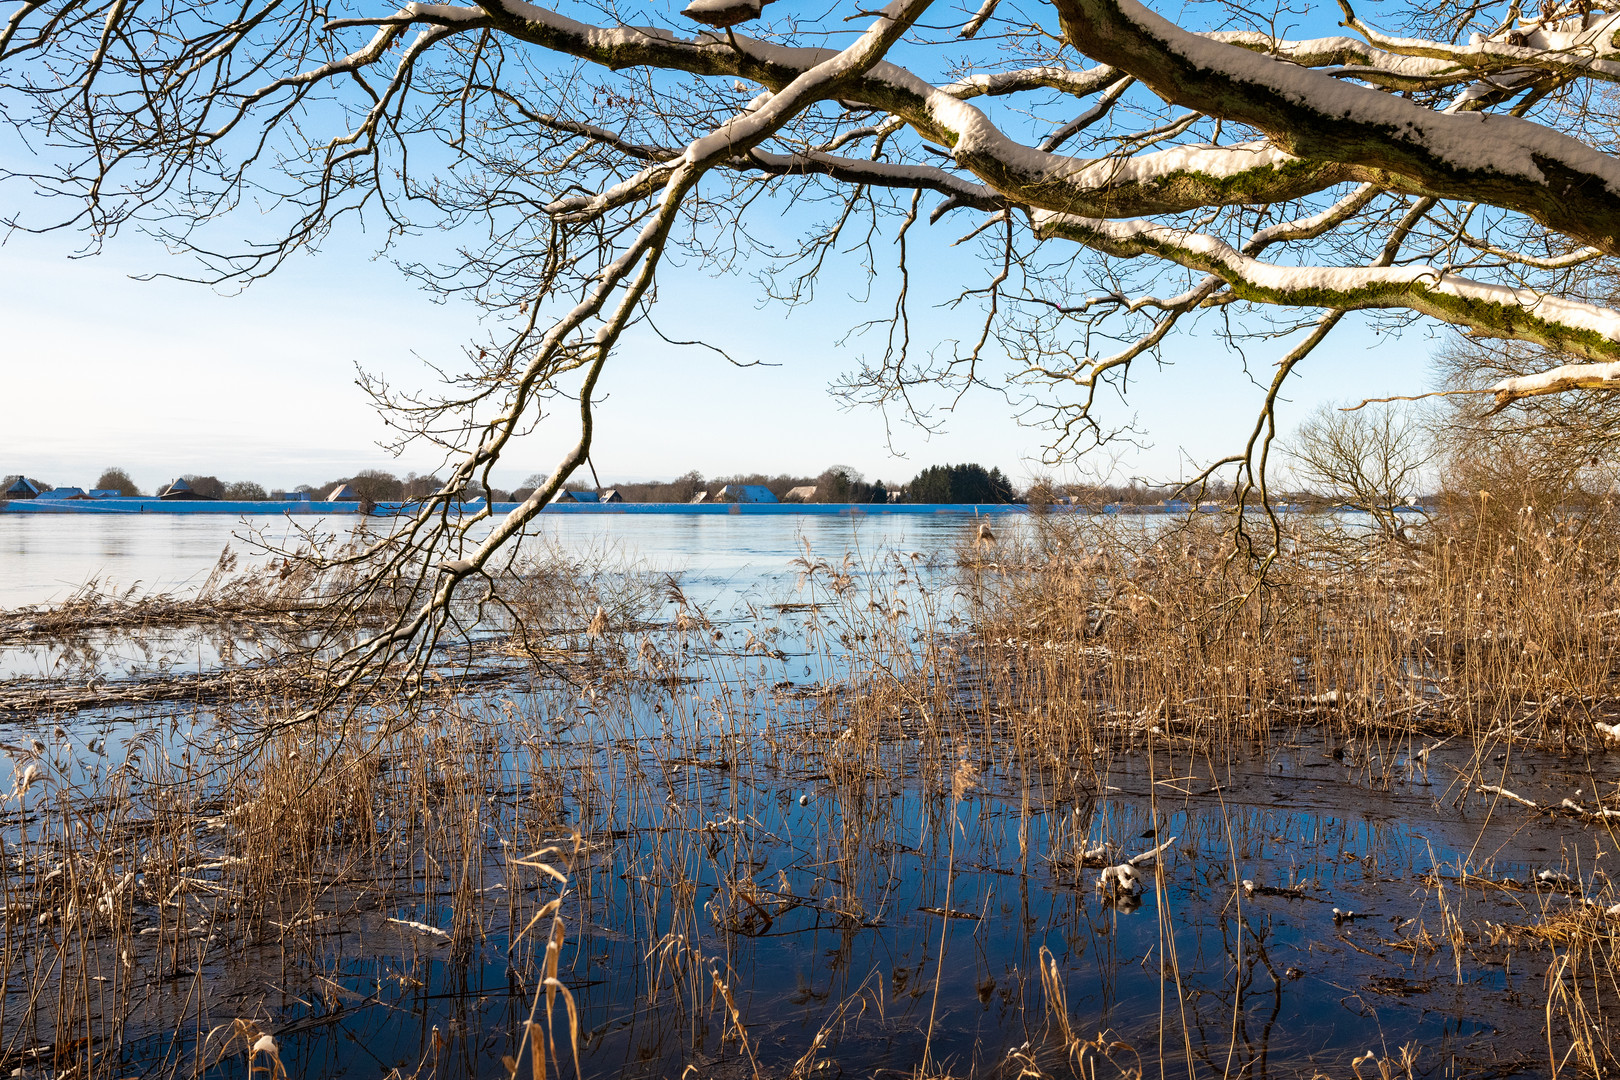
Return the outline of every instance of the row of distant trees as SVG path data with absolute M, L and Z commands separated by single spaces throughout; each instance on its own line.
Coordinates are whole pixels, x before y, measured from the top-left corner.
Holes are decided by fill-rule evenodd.
M 892 500 L 917 503 L 978 503 L 1051 502 L 1071 498 L 1084 503 L 1149 506 L 1190 493 L 1174 485 L 1153 485 L 1138 481 L 1123 483 L 1057 483 L 1039 478 L 1021 492 L 1000 469 L 967 463 L 930 466 L 896 487 L 880 479 L 868 481 L 854 468 L 837 464 L 816 475 L 736 474 L 707 478 L 695 470 L 669 481 L 609 484 L 627 502 L 690 502 L 699 492 L 715 492 L 727 485 L 759 485 L 784 501 L 792 489 L 815 488 L 809 501 L 824 503 L 884 503 Z M 1295 462 L 1295 478 L 1306 483 L 1299 491 L 1277 493 L 1290 501 L 1335 500 L 1356 502 L 1336 478 L 1365 449 L 1343 429 L 1363 426 L 1375 416 L 1371 411 L 1351 425 L 1339 421 L 1340 414 L 1325 409 L 1288 442 L 1288 454 L 1315 460 Z M 292 489 L 319 499 L 341 484 L 349 485 L 361 499 L 381 504 L 427 497 L 444 486 L 439 476 L 407 473 L 405 477 L 374 469 Z M 273 494 L 254 481 L 225 481 L 214 475 L 187 473 L 181 477 L 200 495 L 228 501 L 267 501 Z M 546 477 L 537 472 L 516 488 L 485 490 L 475 483 L 463 491 L 465 498 L 489 495 L 494 501 L 525 500 Z M 146 495 L 124 468 L 108 468 L 92 486 L 130 497 Z M 1395 442 L 1402 461 L 1411 454 L 1411 434 L 1381 429 L 1373 442 L 1386 448 Z M 1387 467 L 1372 485 L 1382 490 L 1400 488 L 1403 496 L 1415 470 L 1406 465 L 1396 481 Z M 1199 498 L 1223 501 L 1232 495 L 1230 484 L 1214 480 L 1196 491 Z M 576 480 L 566 486 L 572 491 L 598 490 Z M 2 488 L 17 478 L 13 475 L 0 482 Z M 1325 452 L 1319 444 L 1325 440 L 1333 445 Z M 1398 501 L 1392 492 L 1384 501 Z
M 669 482 L 651 482 L 610 485 L 626 502 L 688 502 L 701 492 L 716 492 L 724 486 L 754 485 L 767 488 L 782 502 L 793 489 L 814 488 L 814 494 L 805 501 L 821 503 L 885 503 L 891 501 L 957 503 L 1007 503 L 1021 501 L 1019 492 L 999 468 L 986 469 L 979 464 L 937 465 L 923 470 L 911 482 L 893 487 L 883 479 L 867 480 L 860 471 L 845 465 L 833 465 L 815 476 L 795 475 L 738 474 L 709 478 L 694 470 Z M 545 477 L 535 473 L 513 492 L 514 498 L 526 498 Z M 570 490 L 597 490 L 576 481 L 567 485 Z
M 702 492 L 717 492 L 725 486 L 761 486 L 769 489 L 778 500 L 786 500 L 789 492 L 797 488 L 814 487 L 815 495 L 807 501 L 829 503 L 888 502 L 890 488 L 881 480 L 867 482 L 860 472 L 850 467 L 839 465 L 830 467 L 817 476 L 782 474 L 743 473 L 707 478 L 697 471 L 691 471 L 671 481 L 609 484 L 601 490 L 614 489 L 626 502 L 689 502 Z M 545 474 L 534 474 L 512 493 L 516 499 L 526 498 L 545 478 Z M 585 483 L 575 481 L 566 485 L 570 491 L 598 490 Z
M 1269 495 L 1286 501 L 1356 509 L 1369 513 L 1381 530 L 1399 535 L 1411 520 L 1398 511 L 1453 502 L 1478 502 L 1473 512 L 1516 515 L 1526 508 L 1550 512 L 1620 495 L 1620 395 L 1537 399 L 1500 412 L 1482 392 L 1492 380 L 1549 365 L 1554 358 L 1520 345 L 1470 343 L 1441 350 L 1435 360 L 1448 395 L 1436 403 L 1375 402 L 1349 409 L 1323 405 L 1277 445 L 1279 464 Z M 615 489 L 628 502 L 683 502 L 726 485 L 760 485 L 784 501 L 792 489 L 814 489 L 810 501 L 832 503 L 904 501 L 918 503 L 1047 503 L 1069 498 L 1088 504 L 1154 505 L 1173 497 L 1230 501 L 1232 486 L 1216 477 L 1195 488 L 1142 483 L 1057 483 L 1039 478 L 1023 493 L 998 469 L 965 463 L 930 466 L 897 488 L 844 465 L 831 466 L 816 476 L 744 474 L 707 478 L 693 470 L 671 481 L 617 484 Z M 429 496 L 443 487 L 440 477 L 371 469 L 294 489 L 320 498 L 340 484 L 350 485 L 361 499 L 381 504 Z M 260 484 L 189 473 L 182 477 L 199 494 L 222 500 L 259 501 L 271 497 Z M 108 468 L 92 487 L 136 497 L 144 493 L 125 469 Z M 469 487 L 463 497 L 487 495 L 497 501 L 527 498 L 546 477 L 536 473 L 511 492 Z M 588 484 L 573 482 L 570 489 L 590 490 Z M 0 479 L 0 491 L 18 477 Z
M 361 498 L 376 502 L 395 502 L 429 496 L 442 488 L 443 482 L 437 476 L 409 473 L 403 478 L 382 470 L 365 470 L 352 476 L 339 478 L 316 484 L 302 484 L 290 489 L 320 499 L 339 485 L 348 484 Z M 231 501 L 269 501 L 274 494 L 256 482 L 245 480 L 227 481 L 210 474 L 185 473 L 181 477 L 194 492 L 209 498 Z M 115 490 L 123 497 L 140 497 L 147 495 L 125 469 L 114 467 L 103 471 L 91 487 L 97 490 Z M 476 482 L 464 495 L 469 498 L 487 494 Z M 13 475 L 0 480 L 0 490 L 14 482 L 19 476 Z M 509 498 L 511 493 L 497 490 L 489 493 L 497 500 Z M 42 490 L 52 490 L 53 485 L 36 480 Z M 167 487 L 165 482 L 149 494 L 158 495 Z
M 1225 503 L 1233 495 L 1231 485 L 1215 479 L 1193 491 L 1174 485 L 1083 483 L 1056 483 L 1039 477 L 1022 493 L 999 469 L 966 463 L 928 467 L 896 489 L 881 479 L 869 482 L 851 466 L 832 466 L 816 476 L 741 474 L 707 478 L 694 470 L 672 480 L 612 485 L 626 502 L 689 502 L 699 493 L 731 485 L 762 485 L 783 501 L 793 489 L 814 488 L 810 502 L 848 504 L 898 502 L 950 504 L 1049 503 L 1067 499 L 1098 505 L 1153 506 L 1172 498 L 1196 497 Z M 1273 490 L 1274 495 L 1290 502 L 1333 504 L 1366 510 L 1393 529 L 1398 523 L 1389 509 L 1414 500 L 1432 504 L 1439 496 L 1417 496 L 1417 479 L 1437 457 L 1431 432 L 1408 411 L 1393 407 L 1348 413 L 1325 407 L 1317 412 L 1283 444 L 1297 490 Z M 409 473 L 404 478 L 376 469 L 293 488 L 319 500 L 339 485 L 349 485 L 363 501 L 387 503 L 426 497 L 443 488 L 438 476 Z M 273 494 L 254 481 L 225 481 L 214 475 L 187 473 L 181 477 L 199 495 L 226 501 L 268 501 Z M 146 494 L 124 468 L 108 468 L 102 472 L 92 487 L 135 498 Z M 524 500 L 546 477 L 535 473 L 514 490 L 485 490 L 476 483 L 462 493 L 466 499 L 487 495 L 495 501 Z M 566 486 L 576 491 L 597 490 L 576 480 Z M 19 478 L 14 475 L 0 478 L 0 491 Z M 1554 486 L 1537 476 L 1538 487 Z M 53 485 L 34 479 L 44 491 Z
M 627 502 L 688 502 L 701 492 L 714 492 L 727 485 L 756 485 L 766 487 L 781 501 L 795 488 L 814 488 L 815 493 L 808 501 L 826 503 L 882 503 L 895 500 L 934 503 L 1007 503 L 1021 501 L 1021 494 L 999 468 L 986 469 L 977 463 L 937 465 L 923 470 L 908 483 L 894 487 L 880 479 L 868 481 L 856 468 L 836 464 L 815 476 L 740 474 L 708 478 L 693 470 L 671 481 L 611 484 Z M 402 478 L 384 470 L 372 469 L 316 484 L 302 484 L 293 489 L 319 499 L 341 484 L 351 486 L 361 499 L 377 503 L 397 502 L 432 495 L 444 485 L 438 476 L 409 473 Z M 228 481 L 211 474 L 186 473 L 181 478 L 199 495 L 226 501 L 267 501 L 273 494 L 256 482 L 244 480 Z M 547 476 L 536 473 L 513 490 L 485 490 L 475 483 L 463 493 L 467 499 L 487 495 L 495 501 L 525 500 Z M 126 498 L 146 495 L 124 468 L 107 468 L 92 487 L 103 490 L 116 490 Z M 567 485 L 570 490 L 597 490 L 577 480 Z

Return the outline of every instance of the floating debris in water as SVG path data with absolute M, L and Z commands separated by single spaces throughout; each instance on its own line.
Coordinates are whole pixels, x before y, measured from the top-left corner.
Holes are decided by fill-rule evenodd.
M 1105 868 L 1096 883 L 1097 891 L 1135 894 L 1140 888 L 1140 872 L 1129 863 L 1124 863 Z
M 424 923 L 388 916 L 387 921 L 430 935 L 446 940 L 450 939 L 450 934 L 443 930 Z

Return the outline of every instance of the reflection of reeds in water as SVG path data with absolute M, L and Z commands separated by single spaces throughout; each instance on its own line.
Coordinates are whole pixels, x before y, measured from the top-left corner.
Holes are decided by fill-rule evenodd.
M 724 1063 L 749 1075 L 825 1076 L 845 1058 L 928 1075 L 1244 1071 L 1269 1060 L 1266 1039 L 1243 1033 L 1258 979 L 1280 989 L 1296 977 L 1271 959 L 1270 920 L 1317 914 L 1326 934 L 1372 933 L 1365 920 L 1329 921 L 1319 880 L 1401 842 L 1377 827 L 1257 805 L 1232 778 L 1261 778 L 1310 732 L 1341 783 L 1372 794 L 1438 779 L 1459 801 L 1506 789 L 1517 747 L 1600 748 L 1620 596 L 1598 527 L 1386 548 L 1302 524 L 1259 588 L 1210 520 L 1163 528 L 1049 515 L 985 542 L 968 526 L 953 566 L 908 553 L 798 561 L 799 589 L 779 611 L 732 619 L 699 609 L 675 583 L 607 557 L 556 552 L 510 569 L 509 588 L 466 614 L 489 638 L 470 637 L 462 662 L 500 660 L 499 682 L 373 694 L 296 726 L 283 700 L 250 695 L 119 735 L 103 757 L 84 741 L 21 745 L 0 839 L 0 1060 L 79 1075 L 196 1074 L 233 1055 L 260 1072 L 318 1075 L 303 1055 L 340 1015 L 420 1028 L 403 1075 L 445 1075 L 508 1057 L 511 1071 L 540 1076 L 639 1060 L 671 1075 Z M 1510 889 L 1463 848 L 1428 856 L 1414 914 L 1372 943 L 1418 959 L 1444 953 L 1458 983 L 1474 978 L 1486 955 L 1540 953 L 1550 1071 L 1612 1067 L 1606 1018 L 1616 938 L 1600 881 L 1576 865 L 1563 886 Z M 1412 1076 L 1417 1052 L 1343 1047 L 1336 1075 Z M 785 962 L 774 941 L 809 925 L 817 943 L 798 990 L 760 977 Z M 1064 935 L 1096 946 L 1055 952 L 1027 894 L 1068 905 Z M 1282 880 L 1244 880 L 1247 866 L 1291 846 L 1317 853 Z M 984 1053 L 961 1033 L 965 1007 L 1006 1008 Z M 1146 953 L 1130 953 L 1129 913 L 1151 901 L 1158 916 Z M 998 970 L 981 943 L 1000 920 L 1020 926 Z M 1513 921 L 1479 922 L 1481 895 L 1524 901 Z M 1594 789 L 1568 829 L 1599 827 L 1609 789 Z M 1543 795 L 1534 808 L 1498 798 L 1488 811 L 1548 823 Z M 856 964 L 874 937 L 889 948 L 881 969 Z M 471 975 L 494 969 L 511 984 L 497 993 Z

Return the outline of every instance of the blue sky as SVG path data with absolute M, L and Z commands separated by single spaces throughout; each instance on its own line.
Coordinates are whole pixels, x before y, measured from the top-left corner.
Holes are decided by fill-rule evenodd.
M 0 437 L 0 473 L 23 472 L 55 484 L 88 485 L 105 465 L 122 465 L 147 489 L 188 471 L 279 486 L 319 482 L 375 466 L 398 472 L 434 470 L 440 462 L 428 453 L 391 458 L 376 445 L 387 433 L 355 381 L 357 364 L 399 386 L 431 386 L 425 360 L 455 369 L 462 345 L 482 335 L 477 313 L 469 304 L 437 304 L 385 260 L 374 259 L 375 239 L 341 224 L 318 255 L 294 257 L 274 278 L 237 293 L 176 281 L 137 281 L 133 276 L 180 268 L 158 245 L 130 232 L 95 258 L 71 259 L 82 239 L 72 234 L 11 234 L 0 248 L 0 324 L 4 324 L 8 406 Z M 827 392 L 831 381 L 857 365 L 860 345 L 839 346 L 848 328 L 891 302 L 881 286 L 869 310 L 847 295 L 865 290 L 853 277 L 828 279 L 815 302 L 790 312 L 760 305 L 760 290 L 747 271 L 716 277 L 688 267 L 663 273 L 659 324 L 673 336 L 703 335 L 740 356 L 776 365 L 738 370 L 708 351 L 670 346 L 643 332 L 628 339 L 603 377 L 594 463 L 603 481 L 672 477 L 693 468 L 709 476 L 738 472 L 813 474 L 834 463 L 854 466 L 869 477 L 901 482 L 929 464 L 970 460 L 1000 467 L 1021 480 L 1034 474 L 1178 479 L 1198 463 L 1241 449 L 1262 394 L 1206 324 L 1206 334 L 1173 338 L 1164 349 L 1167 369 L 1139 360 L 1128 405 L 1111 405 L 1109 419 L 1134 421 L 1151 445 L 1100 453 L 1078 466 L 1050 471 L 1039 464 L 1044 432 L 1017 424 L 1002 397 L 970 394 L 937 435 L 894 424 L 870 409 L 847 410 Z M 1375 335 L 1365 320 L 1352 319 L 1304 366 L 1282 415 L 1286 426 L 1322 401 L 1420 392 L 1437 327 L 1421 323 L 1398 338 Z M 972 221 L 960 211 L 913 240 L 919 293 L 964 279 L 971 252 L 948 246 Z M 532 472 L 548 471 L 575 432 L 549 423 L 510 449 L 496 482 L 513 485 Z M 964 332 L 964 321 L 921 302 L 913 310 L 917 352 Z M 762 226 L 780 246 L 792 245 L 811 210 L 784 207 Z M 1272 341 L 1249 353 L 1257 378 L 1286 345 Z M 1311 12 L 1328 29 L 1333 12 Z
M 168 264 L 162 250 L 135 237 L 120 241 L 102 256 L 71 260 L 74 237 L 12 235 L 0 252 L 0 321 L 6 326 L 7 417 L 0 443 L 0 473 L 23 472 L 54 483 L 89 484 L 104 465 L 122 465 L 145 487 L 186 471 L 281 486 L 346 475 L 365 467 L 426 471 L 437 465 L 427 454 L 393 459 L 376 446 L 386 433 L 355 381 L 356 364 L 408 385 L 432 385 L 423 359 L 454 366 L 461 344 L 481 334 L 477 314 L 469 305 L 435 303 L 388 263 L 371 259 L 362 239 L 290 263 L 276 276 L 235 295 L 188 282 L 133 280 Z M 594 462 L 603 480 L 669 477 L 694 468 L 710 476 L 736 471 L 813 473 L 838 462 L 893 482 L 939 461 L 976 460 L 1024 477 L 1038 471 L 1043 432 L 1016 424 L 1001 397 L 976 392 L 931 436 L 897 423 L 891 454 L 882 416 L 868 408 L 846 409 L 828 393 L 828 383 L 855 364 L 856 351 L 837 345 L 860 306 L 834 295 L 793 311 L 759 306 L 759 288 L 747 278 L 676 273 L 664 285 L 662 324 L 673 335 L 685 324 L 708 323 L 719 343 L 777 366 L 737 369 L 704 350 L 677 348 L 637 334 L 605 372 Z M 1174 340 L 1165 371 L 1142 362 L 1127 406 L 1112 406 L 1109 416 L 1135 419 L 1153 445 L 1099 456 L 1073 473 L 1112 467 L 1119 475 L 1175 478 L 1191 463 L 1231 451 L 1244 438 L 1260 393 L 1212 335 Z M 1308 362 L 1283 417 L 1296 418 L 1322 400 L 1419 391 L 1432 339 L 1423 325 L 1395 339 L 1373 335 L 1364 324 L 1348 325 Z M 574 433 L 543 427 L 516 446 L 499 478 L 514 484 L 530 472 L 546 470 Z M 925 308 L 917 320 L 921 346 L 948 335 L 950 320 Z M 1253 353 L 1261 369 L 1282 346 Z

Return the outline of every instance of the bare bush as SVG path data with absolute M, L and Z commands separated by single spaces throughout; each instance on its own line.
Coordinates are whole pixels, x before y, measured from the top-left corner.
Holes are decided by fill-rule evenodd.
M 1350 411 L 1327 404 L 1316 409 L 1283 445 L 1297 482 L 1349 509 L 1369 514 L 1377 530 L 1387 536 L 1400 535 L 1403 527 L 1398 509 L 1415 503 L 1426 468 L 1435 457 L 1429 433 L 1407 405 L 1392 403 L 1377 403 Z
M 1609 497 L 1617 476 L 1616 452 L 1620 447 L 1620 396 L 1580 395 L 1528 399 L 1501 410 L 1478 392 L 1493 381 L 1535 370 L 1549 359 L 1545 351 L 1507 343 L 1461 340 L 1436 351 L 1437 382 L 1448 395 L 1434 422 L 1450 511 L 1498 532 L 1514 530 L 1516 519 L 1527 509 L 1544 518 L 1565 516 Z

